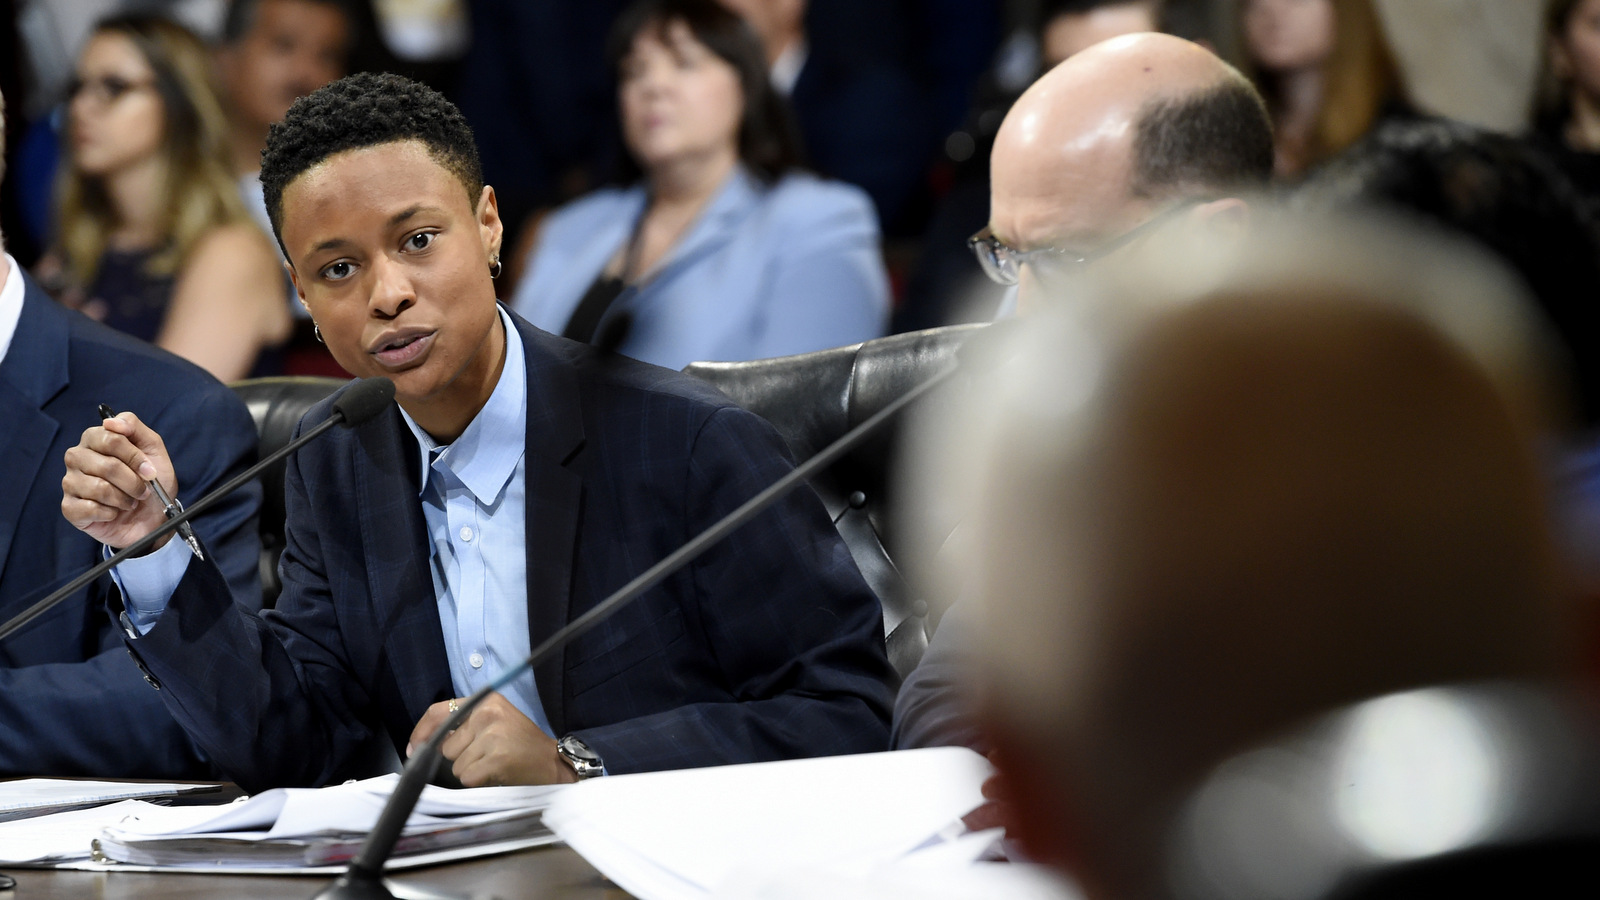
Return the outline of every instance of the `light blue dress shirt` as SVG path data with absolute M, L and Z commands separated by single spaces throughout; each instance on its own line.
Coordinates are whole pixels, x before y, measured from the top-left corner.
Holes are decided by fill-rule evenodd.
M 884 335 L 891 301 L 876 218 L 870 199 L 856 187 L 794 172 L 769 185 L 737 167 L 668 255 L 637 287 L 616 300 L 606 318 L 627 314 L 633 320 L 620 353 L 675 370 L 698 360 L 749 360 L 849 345 Z M 545 330 L 561 335 L 581 299 L 608 263 L 627 242 L 646 201 L 644 187 L 599 190 L 553 213 L 545 222 L 512 305 L 519 314 Z
M 525 511 L 525 467 L 527 376 L 522 340 L 504 311 L 499 312 L 508 343 L 501 377 L 485 406 L 453 443 L 442 448 L 401 409 L 402 417 L 418 440 L 422 489 L 419 495 L 430 536 L 430 565 L 453 686 L 457 696 L 468 696 L 530 653 L 526 576 Z M 114 570 L 133 628 L 141 635 L 152 627 L 184 573 L 191 554 L 183 541 L 173 540 L 154 553 L 122 563 Z M 502 690 L 503 695 L 545 733 L 554 736 L 538 695 L 532 671 Z
M 468 696 L 520 661 L 530 653 L 525 534 L 525 466 L 527 387 L 523 344 L 505 312 L 500 313 L 507 339 L 502 375 L 484 407 L 452 444 L 441 447 L 402 410 L 402 416 L 418 441 L 422 488 L 419 495 L 430 537 L 430 566 L 453 686 L 458 696 Z M 530 671 L 502 690 L 504 696 L 549 736 L 552 731 Z

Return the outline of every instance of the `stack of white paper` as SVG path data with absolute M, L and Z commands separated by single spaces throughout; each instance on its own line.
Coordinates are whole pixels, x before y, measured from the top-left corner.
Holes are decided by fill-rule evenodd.
M 34 778 L 0 782 L 0 823 L 25 818 L 102 805 L 129 799 L 159 800 L 187 794 L 220 792 L 220 786 L 207 784 L 141 783 Z
M 583 782 L 551 801 L 544 822 L 599 870 L 640 900 L 703 900 L 725 890 L 730 897 L 771 893 L 759 885 L 781 886 L 786 897 L 820 897 L 842 884 L 885 885 L 904 881 L 934 883 L 949 877 L 984 878 L 976 873 L 1005 867 L 973 863 L 998 835 L 960 835 L 959 818 L 982 803 L 981 785 L 991 770 L 984 758 L 962 748 L 942 748 L 598 778 Z M 1047 880 L 1032 872 L 1016 879 Z
M 7 864 L 57 865 L 90 859 L 164 868 L 200 868 L 210 871 L 303 871 L 341 864 L 353 856 L 372 827 L 399 776 L 391 775 L 319 789 L 275 789 L 223 806 L 163 807 L 136 801 L 0 825 L 0 841 Z M 434 862 L 553 842 L 555 838 L 541 822 L 542 811 L 561 786 L 448 789 L 426 787 L 396 848 L 397 855 Z M 22 825 L 29 831 L 8 831 Z
M 104 829 L 96 845 L 107 859 L 140 865 L 214 868 L 219 866 L 302 867 L 344 863 L 354 856 L 377 820 L 399 776 L 386 776 L 319 789 L 273 789 L 227 807 L 152 808 Z M 520 786 L 452 791 L 432 786 L 425 788 L 394 850 L 398 855 L 549 835 L 539 818 L 558 786 Z
M 136 800 L 127 800 L 113 804 L 0 823 L 0 863 L 9 866 L 56 866 L 62 863 L 87 860 L 91 857 L 93 839 L 103 828 L 146 809 L 158 810 L 162 807 Z

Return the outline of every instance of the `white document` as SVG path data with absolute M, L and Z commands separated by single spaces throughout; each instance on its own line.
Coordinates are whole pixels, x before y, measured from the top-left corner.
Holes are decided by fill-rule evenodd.
M 60 862 L 90 859 L 92 839 L 104 828 L 145 809 L 160 810 L 164 808 L 136 800 L 125 800 L 113 804 L 0 823 L 0 865 L 53 865 Z
M 322 842 L 319 846 L 357 845 L 373 825 L 399 776 L 391 775 L 319 789 L 276 789 L 229 804 L 213 806 L 167 807 L 132 801 L 0 824 L 0 862 L 15 865 L 90 867 L 104 864 L 94 848 L 114 857 L 118 851 L 179 868 L 201 848 L 206 870 L 219 871 L 220 866 L 251 870 L 297 871 L 291 857 L 298 847 Z M 418 859 L 457 859 L 556 841 L 538 822 L 539 812 L 563 786 L 528 786 L 451 790 L 426 787 L 401 839 L 416 846 Z M 221 859 L 218 849 L 225 849 L 233 858 Z
M 854 877 L 900 863 L 917 848 L 946 842 L 932 839 L 982 803 L 981 784 L 992 771 L 984 758 L 964 748 L 938 748 L 598 778 L 573 786 L 552 801 L 544 823 L 618 885 L 643 900 L 703 900 L 734 876 L 745 873 L 822 869 Z M 967 867 L 978 850 L 950 861 L 949 867 Z
M 149 799 L 195 793 L 218 792 L 217 785 L 165 783 L 140 783 L 34 778 L 0 782 L 0 822 L 105 804 L 128 799 Z
M 120 863 L 106 860 L 84 859 L 59 863 L 47 867 L 53 869 L 100 872 L 144 873 L 200 872 L 216 875 L 326 875 L 335 876 L 347 871 L 347 864 L 295 867 L 209 864 L 204 866 L 156 866 Z M 536 837 L 488 843 L 393 858 L 384 866 L 387 873 L 497 855 L 558 843 L 559 839 L 551 833 Z
M 393 774 L 322 788 L 281 788 L 269 790 L 230 805 L 207 807 L 153 807 L 141 811 L 136 822 L 127 822 L 120 828 L 126 835 L 140 837 L 215 835 L 224 834 L 239 840 L 267 840 L 330 833 L 365 833 L 374 825 L 399 777 Z M 542 808 L 562 786 L 517 786 L 453 790 L 428 785 L 424 789 L 407 827 L 446 825 L 448 817 Z

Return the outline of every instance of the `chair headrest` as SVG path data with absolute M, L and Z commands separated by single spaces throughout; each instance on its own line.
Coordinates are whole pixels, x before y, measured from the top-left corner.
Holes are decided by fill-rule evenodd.
M 248 408 L 258 430 L 258 456 L 264 456 L 282 447 L 290 441 L 300 420 L 309 409 L 347 383 L 347 379 L 319 377 L 269 377 L 236 382 L 230 386 Z M 261 516 L 264 538 L 276 538 L 281 543 L 284 516 L 283 481 L 283 467 L 277 466 L 262 475 L 264 496 Z
M 772 422 L 799 462 L 805 460 L 906 392 L 950 366 L 963 343 L 989 326 L 979 324 L 951 326 L 890 336 L 850 346 L 785 357 L 739 362 L 695 362 L 683 370 L 714 385 L 736 403 Z M 863 483 L 882 489 L 898 428 L 897 422 L 858 447 L 839 464 Z

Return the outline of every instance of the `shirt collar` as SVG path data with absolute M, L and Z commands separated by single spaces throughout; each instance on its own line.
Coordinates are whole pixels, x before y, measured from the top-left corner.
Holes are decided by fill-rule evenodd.
M 5 359 L 18 325 L 24 301 L 25 293 L 24 277 L 21 268 L 9 253 L 0 253 L 3 258 L 0 262 L 0 275 L 4 275 L 4 286 L 0 290 L 0 362 Z
M 526 448 L 527 375 L 522 339 L 505 311 L 498 310 L 506 336 L 506 354 L 500 377 L 488 401 L 455 441 L 442 447 L 401 408 L 401 416 L 418 441 L 421 489 L 418 496 L 426 494 L 430 478 L 439 477 L 435 467 L 442 467 L 462 483 L 482 505 L 492 505 L 510 480 Z

